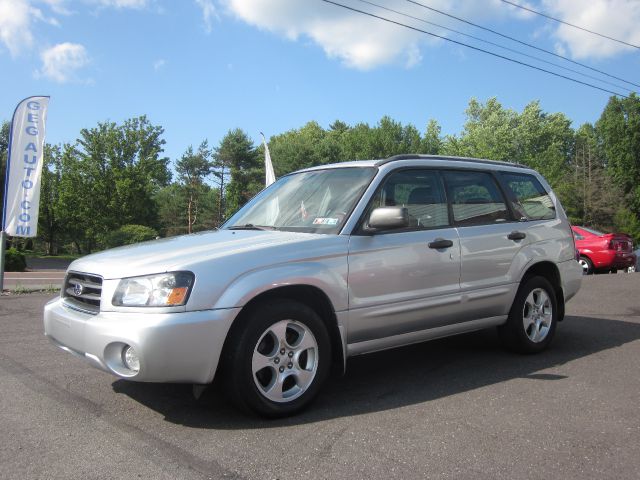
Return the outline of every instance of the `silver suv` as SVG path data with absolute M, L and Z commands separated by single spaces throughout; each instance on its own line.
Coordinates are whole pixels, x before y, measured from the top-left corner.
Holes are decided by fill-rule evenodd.
M 290 415 L 305 406 L 318 392 L 333 366 L 344 371 L 347 357 L 495 326 L 506 347 L 526 354 L 545 350 L 564 315 L 565 302 L 576 294 L 582 277 L 568 220 L 546 181 L 536 172 L 524 166 L 475 159 L 404 155 L 376 161 L 351 162 L 306 169 L 285 176 L 253 198 L 218 230 L 159 240 L 90 255 L 71 263 L 60 297 L 47 304 L 44 314 L 45 334 L 58 346 L 121 378 L 149 382 L 187 382 L 205 386 L 218 374 L 236 404 L 265 416 Z

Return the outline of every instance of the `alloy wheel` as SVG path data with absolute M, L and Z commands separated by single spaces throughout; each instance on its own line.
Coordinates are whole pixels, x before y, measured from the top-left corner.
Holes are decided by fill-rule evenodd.
M 580 266 L 581 266 L 583 271 L 583 275 L 587 275 L 592 272 L 591 271 L 591 266 L 588 261 L 584 258 L 580 258 L 578 262 Z
M 528 295 L 524 303 L 522 316 L 525 332 L 527 336 L 532 342 L 537 343 L 542 342 L 546 337 L 550 329 L 553 316 L 553 309 L 551 299 L 545 290 L 541 288 L 535 288 Z
M 301 396 L 312 384 L 318 368 L 318 345 L 315 337 L 309 328 L 300 322 L 292 320 L 282 320 L 270 326 L 260 337 L 254 349 L 252 359 L 252 371 L 254 382 L 260 393 L 266 398 L 274 402 L 280 403 L 289 402 Z

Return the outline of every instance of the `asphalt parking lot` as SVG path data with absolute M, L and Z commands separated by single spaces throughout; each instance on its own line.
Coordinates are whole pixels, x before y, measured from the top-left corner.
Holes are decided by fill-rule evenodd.
M 42 308 L 51 295 L 17 295 L 0 297 L 0 477 L 6 479 L 109 479 L 113 478 L 204 479 L 230 478 L 247 479 L 410 479 L 415 478 L 496 479 L 638 479 L 640 465 L 640 274 L 586 276 L 580 294 L 568 304 L 568 317 L 559 327 L 551 350 L 536 356 L 521 356 L 502 351 L 492 330 L 349 359 L 347 375 L 331 379 L 317 401 L 306 412 L 287 420 L 267 421 L 242 415 L 227 404 L 221 391 L 211 387 L 198 402 L 192 397 L 190 385 L 138 384 L 116 379 L 49 345 L 42 333 Z

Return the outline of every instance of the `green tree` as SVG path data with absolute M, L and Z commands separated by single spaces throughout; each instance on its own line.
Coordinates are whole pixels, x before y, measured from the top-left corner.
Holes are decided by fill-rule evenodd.
M 621 188 L 623 194 L 629 197 L 631 211 L 640 218 L 640 97 L 633 92 L 628 98 L 611 97 L 596 125 L 596 132 L 598 136 L 600 146 L 608 171 L 614 179 L 616 184 Z
M 10 123 L 4 120 L 0 126 L 0 192 L 2 193 L 0 196 L 0 206 L 4 206 L 4 197 L 5 193 L 4 190 L 5 184 L 4 180 L 6 175 L 6 166 L 8 155 L 9 134 L 10 128 Z
M 513 139 L 514 145 L 513 156 L 511 160 L 528 165 L 543 174 L 552 185 L 558 182 L 565 174 L 570 161 L 574 144 L 574 132 L 571 126 L 571 121 L 562 113 L 547 113 L 542 111 L 538 101 L 527 104 L 522 113 L 517 116 Z
M 527 105 L 521 113 L 503 107 L 496 98 L 491 98 L 483 104 L 472 98 L 466 111 L 467 119 L 461 136 L 448 136 L 441 145 L 442 151 L 447 154 L 522 163 L 538 170 L 553 184 L 564 176 L 572 154 L 574 135 L 570 120 L 562 113 L 550 114 L 542 111 L 538 101 L 534 101 Z
M 222 224 L 225 218 L 225 195 L 226 187 L 230 180 L 230 171 L 228 161 L 225 157 L 219 156 L 215 152 L 212 156 L 212 172 L 218 195 L 217 202 L 218 206 L 217 215 L 217 220 L 216 225 L 218 226 Z
M 443 146 L 443 141 L 441 137 L 441 128 L 435 119 L 430 119 L 427 125 L 426 130 L 421 142 L 420 153 L 432 155 L 437 155 L 441 154 Z
M 96 234 L 94 224 L 100 222 L 101 208 L 94 212 L 94 205 L 91 199 L 92 193 L 91 178 L 86 175 L 77 150 L 74 145 L 67 144 L 63 146 L 60 162 L 60 179 L 58 185 L 58 201 L 57 205 L 58 217 L 61 221 L 63 231 L 65 232 L 66 240 L 72 243 L 77 253 L 84 253 L 86 243 L 89 252 L 95 240 Z
M 60 218 L 60 204 L 59 200 L 60 184 L 62 172 L 62 149 L 59 145 L 53 146 L 45 143 L 42 169 L 38 225 L 39 237 L 44 241 L 45 249 L 47 255 L 54 255 L 58 253 L 59 237 L 62 230 L 62 223 L 63 219 Z
M 415 153 L 420 151 L 421 138 L 419 132 L 414 126 L 410 125 L 403 126 L 400 122 L 396 121 L 385 115 L 371 132 L 371 139 L 373 158 L 383 158 L 400 154 Z
M 89 252 L 105 238 L 106 234 L 126 224 L 136 224 L 154 227 L 158 226 L 158 209 L 154 199 L 158 190 L 169 182 L 171 176 L 167 167 L 168 159 L 162 156 L 164 141 L 161 137 L 164 129 L 151 123 L 143 116 L 125 121 L 122 125 L 111 123 L 99 123 L 96 128 L 82 130 L 75 146 L 64 149 L 62 157 L 62 172 L 60 180 L 60 206 L 67 224 L 67 228 L 77 247 Z
M 350 128 L 343 138 L 344 144 L 344 159 L 352 160 L 375 159 L 375 151 L 372 140 L 373 136 L 372 128 L 367 123 L 359 123 Z
M 605 230 L 613 230 L 613 219 L 616 209 L 621 205 L 610 176 L 606 173 L 604 164 L 598 153 L 597 140 L 593 126 L 589 124 L 584 124 L 576 131 L 572 157 L 562 178 L 555 181 L 554 189 L 561 199 L 563 205 L 571 221 L 576 224 L 590 226 Z
M 208 142 L 205 139 L 200 145 L 197 152 L 194 152 L 192 146 L 189 146 L 187 150 L 176 164 L 176 172 L 178 175 L 178 179 L 185 192 L 187 217 L 187 232 L 192 233 L 194 224 L 197 222 L 199 209 L 202 203 L 202 198 L 206 195 L 209 188 L 205 183 L 205 179 L 209 176 L 212 171 L 213 166 L 210 160 L 211 152 L 208 146 Z
M 505 161 L 513 161 L 516 155 L 515 131 L 518 121 L 518 114 L 512 110 L 503 108 L 496 98 L 490 98 L 484 105 L 475 99 L 471 99 L 465 112 L 467 117 L 460 139 L 459 147 L 461 151 L 456 153 L 463 156 Z
M 264 187 L 264 167 L 261 163 L 259 154 L 252 141 L 246 133 L 240 129 L 235 129 L 228 132 L 215 150 L 214 156 L 216 165 L 222 165 L 229 170 L 231 179 L 226 187 L 224 209 L 225 216 L 231 215 Z
M 187 224 L 188 223 L 185 206 L 187 200 L 185 197 L 185 189 L 179 184 L 175 182 L 160 189 L 156 194 L 154 199 L 158 207 L 159 222 L 161 226 L 159 231 L 161 235 L 169 237 L 188 233 Z
M 156 230 L 146 226 L 140 225 L 124 225 L 117 230 L 109 233 L 106 235 L 104 243 L 107 248 L 111 248 L 125 245 L 129 245 L 141 242 L 152 240 L 156 238 L 157 234 Z
M 627 208 L 623 207 L 616 212 L 614 219 L 614 225 L 616 230 L 622 232 L 629 234 L 633 239 L 635 245 L 640 244 L 640 221 L 636 215 Z
M 335 157 L 330 148 L 324 148 L 327 133 L 316 121 L 306 123 L 302 128 L 288 131 L 282 134 L 270 138 L 269 146 L 275 173 L 277 177 L 300 169 L 323 164 L 330 163 Z M 333 138 L 339 138 L 338 130 Z

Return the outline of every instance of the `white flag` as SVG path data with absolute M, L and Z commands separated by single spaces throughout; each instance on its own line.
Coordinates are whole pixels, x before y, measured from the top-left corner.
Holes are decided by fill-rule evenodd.
M 267 187 L 273 183 L 274 183 L 276 179 L 267 143 L 264 134 L 261 132 L 263 138 L 263 142 L 265 150 L 265 175 L 266 173 L 265 186 Z
M 10 144 L 6 171 L 4 204 L 3 209 L 3 229 L 8 235 L 22 237 L 35 237 L 37 233 L 41 178 L 46 119 L 49 97 L 43 96 L 35 96 L 22 100 L 15 110 L 11 125 Z

